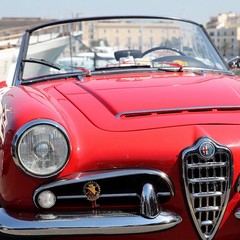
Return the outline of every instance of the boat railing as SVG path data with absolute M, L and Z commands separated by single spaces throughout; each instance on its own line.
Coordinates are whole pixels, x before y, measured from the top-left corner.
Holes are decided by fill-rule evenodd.
M 25 32 L 26 27 L 16 27 L 14 28 L 1 29 L 0 32 L 0 50 L 14 47 L 19 46 L 24 30 Z

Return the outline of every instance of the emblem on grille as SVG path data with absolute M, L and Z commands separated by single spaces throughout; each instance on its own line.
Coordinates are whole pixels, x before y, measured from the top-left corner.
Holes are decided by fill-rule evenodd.
M 97 183 L 93 181 L 88 181 L 90 182 L 85 183 L 83 187 L 83 193 L 86 195 L 87 199 L 87 200 L 91 201 L 95 201 L 99 198 L 101 189 L 100 188 L 99 184 L 97 184 Z
M 197 141 L 195 145 L 187 148 L 182 153 L 182 163 L 184 187 L 189 208 L 193 221 L 201 239 L 206 240 L 211 240 L 215 235 L 223 217 L 229 198 L 232 180 L 233 171 L 232 158 L 232 154 L 228 148 L 220 145 L 208 138 L 202 138 Z
M 200 145 L 199 150 L 199 151 L 202 157 L 206 158 L 210 158 L 214 155 L 215 151 L 214 145 L 210 142 L 204 142 Z

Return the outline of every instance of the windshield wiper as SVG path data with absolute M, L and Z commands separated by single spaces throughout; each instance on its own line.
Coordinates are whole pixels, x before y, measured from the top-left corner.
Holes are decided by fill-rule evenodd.
M 113 70 L 124 69 L 122 70 L 126 69 L 130 69 L 137 68 L 135 69 L 146 68 L 151 68 L 151 66 L 147 65 L 115 65 L 117 66 L 103 67 L 99 67 L 93 70 L 94 71 L 104 71 Z
M 25 59 L 21 60 L 24 62 L 35 63 L 40 64 L 53 68 L 57 70 L 61 70 L 61 68 L 60 68 L 53 63 L 50 62 L 44 59 L 30 58 L 29 59 Z
M 173 72 L 173 71 L 176 72 L 182 72 L 183 70 L 183 65 L 179 64 L 180 63 L 168 62 L 162 62 L 158 64 L 160 65 L 155 67 L 158 67 L 159 70 Z

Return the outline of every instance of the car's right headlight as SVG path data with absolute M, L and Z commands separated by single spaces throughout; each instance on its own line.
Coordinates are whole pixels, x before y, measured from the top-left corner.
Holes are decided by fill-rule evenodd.
M 31 175 L 39 177 L 47 177 L 55 175 L 61 171 L 66 164 L 68 160 L 69 154 L 69 147 L 70 149 L 68 138 L 66 133 L 62 126 L 57 123 L 53 121 L 47 120 L 35 120 L 30 122 L 25 125 L 20 129 L 16 133 L 12 143 L 12 153 L 15 161 L 18 166 L 22 168 L 25 172 Z

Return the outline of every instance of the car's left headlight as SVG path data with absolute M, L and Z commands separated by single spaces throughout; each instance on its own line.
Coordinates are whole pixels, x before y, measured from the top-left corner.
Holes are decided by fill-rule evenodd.
M 61 171 L 66 164 L 68 160 L 69 154 L 69 147 L 70 149 L 68 138 L 66 133 L 62 126 L 57 123 L 53 121 L 47 120 L 36 120 L 28 123 L 18 130 L 14 137 L 12 144 L 12 153 L 16 164 L 20 167 L 27 173 L 33 176 L 43 177 L 47 177 L 55 175 Z

